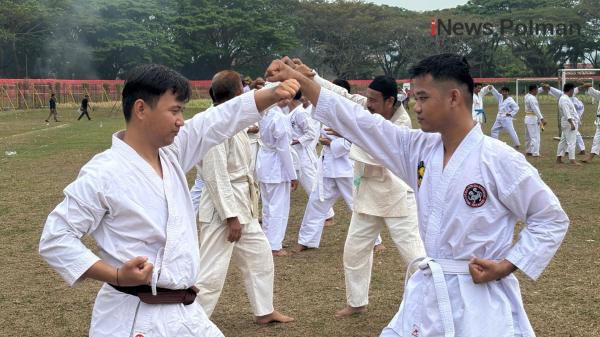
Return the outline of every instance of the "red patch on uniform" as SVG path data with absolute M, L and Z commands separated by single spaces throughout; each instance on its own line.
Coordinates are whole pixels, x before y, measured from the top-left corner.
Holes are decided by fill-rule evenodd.
M 419 330 L 417 326 L 415 325 L 413 325 L 411 332 L 411 336 L 415 337 L 419 337 Z
M 465 201 L 467 205 L 473 208 L 477 208 L 483 206 L 487 199 L 487 191 L 482 185 L 475 183 L 468 185 L 465 189 L 463 195 Z
M 144 337 L 144 335 L 142 334 L 136 334 L 135 337 Z

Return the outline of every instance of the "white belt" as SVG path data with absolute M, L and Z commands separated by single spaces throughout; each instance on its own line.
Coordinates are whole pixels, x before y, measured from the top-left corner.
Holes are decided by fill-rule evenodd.
M 408 267 L 405 280 L 405 289 L 410 275 L 410 271 L 415 263 L 419 269 L 425 272 L 429 270 L 432 276 L 439 310 L 444 330 L 444 337 L 454 337 L 455 333 L 452 310 L 447 287 L 444 275 L 462 275 L 469 274 L 469 260 L 435 259 L 428 257 L 421 257 L 412 261 Z

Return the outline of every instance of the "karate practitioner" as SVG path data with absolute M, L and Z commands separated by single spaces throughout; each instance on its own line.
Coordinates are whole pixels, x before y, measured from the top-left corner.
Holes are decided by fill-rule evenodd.
M 324 125 L 319 138 L 322 148 L 318 163 L 316 185 L 309 197 L 299 233 L 296 251 L 301 251 L 311 248 L 319 248 L 324 226 L 332 207 L 341 195 L 348 207 L 352 211 L 352 191 L 353 165 L 349 157 L 351 143 Z M 345 89 L 350 91 L 350 84 L 344 80 L 336 80 L 339 84 L 346 85 Z
M 591 162 L 596 155 L 600 155 L 600 101 L 599 103 L 596 118 L 595 120 L 596 130 L 593 140 L 592 146 L 589 154 L 582 160 L 585 164 Z M 600 91 L 593 88 L 591 83 L 587 83 L 583 86 L 582 90 L 587 90 L 587 94 L 592 97 L 596 99 L 600 100 Z
M 417 192 L 420 234 L 424 241 L 427 257 L 414 261 L 419 270 L 408 279 L 400 309 L 380 336 L 459 337 L 485 337 L 535 336 L 524 309 L 517 278 L 512 274 L 517 268 L 532 279 L 537 279 L 557 250 L 565 235 L 569 221 L 557 198 L 541 179 L 536 169 L 529 164 L 521 154 L 503 143 L 483 134 L 480 125 L 472 122 L 472 104 L 473 82 L 467 61 L 459 55 L 443 54 L 423 59 L 410 70 L 416 103 L 414 109 L 422 130 L 415 130 L 397 126 L 377 114 L 371 114 L 363 107 L 322 88 L 280 60 L 273 61 L 267 70 L 269 81 L 298 78 L 304 94 L 315 104 L 314 118 L 332 127 L 403 179 Z M 513 236 L 516 222 L 520 219 L 526 224 L 513 245 Z
M 314 126 L 314 122 L 305 108 L 301 100 L 302 94 L 300 90 L 288 105 L 289 113 L 287 116 L 291 125 L 292 135 L 291 145 L 294 152 L 298 159 L 298 181 L 309 197 L 313 189 L 317 172 L 317 157 L 315 145 L 319 135 Z
M 573 96 L 570 97 L 576 112 L 573 116 L 576 129 L 576 150 L 579 149 L 579 154 L 585 154 L 585 144 L 582 136 L 579 130 L 579 125 L 580 127 L 582 117 L 584 112 L 585 106 L 576 96 L 579 92 L 579 88 L 576 87 L 574 90 Z M 543 86 L 540 90 L 547 92 L 551 96 L 555 97 L 558 101 L 563 94 L 562 91 L 547 84 L 543 84 Z
M 212 314 L 220 296 L 231 259 L 238 266 L 243 277 L 246 290 L 256 321 L 262 324 L 273 322 L 290 322 L 294 320 L 273 309 L 273 288 L 274 270 L 273 259 L 268 241 L 258 222 L 258 189 L 250 168 L 252 154 L 248 135 L 245 131 L 241 131 L 231 138 L 209 150 L 198 165 L 205 185 L 205 191 L 200 202 L 199 223 L 200 263 L 199 278 L 196 284 L 199 290 L 197 299 L 209 318 Z M 213 77 L 211 86 L 214 94 L 214 105 L 217 106 L 242 94 L 243 90 L 239 73 L 232 71 L 221 71 Z
M 562 164 L 562 158 L 567 151 L 570 163 L 574 165 L 582 165 L 575 160 L 576 137 L 577 133 L 576 117 L 577 113 L 571 97 L 574 95 L 575 85 L 571 83 L 565 83 L 563 90 L 563 94 L 559 100 L 559 114 L 561 118 L 561 137 L 557 149 L 557 157 L 556 161 L 558 164 Z
M 474 121 L 481 124 L 487 122 L 487 120 L 483 105 L 483 98 L 489 91 L 491 89 L 489 85 L 482 88 L 482 84 L 476 82 L 474 90 L 473 99 L 472 116 Z
M 539 103 L 537 99 L 538 87 L 535 83 L 529 86 L 529 93 L 524 97 L 525 109 L 525 114 L 524 123 L 526 127 L 525 141 L 526 155 L 530 156 L 539 157 L 540 155 L 540 145 L 541 141 L 540 132 L 540 125 L 547 125 L 539 108 Z
M 377 242 L 379 234 L 386 226 L 400 254 L 407 265 L 416 258 L 426 255 L 418 231 L 416 203 L 413 190 L 403 181 L 381 165 L 359 147 L 352 145 L 349 156 L 354 162 L 353 212 L 344 248 L 343 260 L 345 275 L 347 306 L 336 312 L 336 318 L 367 312 L 368 299 L 373 259 L 373 247 Z M 402 104 L 397 101 L 397 85 L 394 79 L 386 76 L 378 76 L 369 85 L 366 97 L 357 94 L 351 95 L 343 88 L 336 86 L 315 74 L 314 80 L 319 85 L 360 104 L 374 114 L 378 114 L 400 126 L 411 127 L 411 121 Z
M 519 149 L 520 143 L 513 124 L 513 119 L 519 110 L 519 106 L 509 94 L 509 88 L 505 87 L 501 88 L 501 93 L 498 92 L 495 87 L 491 86 L 491 92 L 498 102 L 498 112 L 496 120 L 493 125 L 491 131 L 491 137 L 498 139 L 501 130 L 505 130 L 508 134 L 512 141 L 515 149 Z
M 259 112 L 281 100 L 293 97 L 298 89 L 298 83 L 284 82 L 275 89 L 248 93 L 197 115 L 184 123 L 183 110 L 192 92 L 188 80 L 173 70 L 157 65 L 144 65 L 135 68 L 127 78 L 122 95 L 126 129 L 113 134 L 111 148 L 97 155 L 83 166 L 76 180 L 65 188 L 65 199 L 49 214 L 41 237 L 39 251 L 43 258 L 72 286 L 87 278 L 98 280 L 104 283 L 97 296 L 92 315 L 89 335 L 93 337 L 136 336 L 223 336 L 218 328 L 209 320 L 199 304 L 195 302 L 199 260 L 197 229 L 185 173 L 206 154 L 209 149 L 231 137 L 260 118 Z M 87 233 L 94 237 L 100 257 L 85 246 L 80 239 Z
M 266 112 L 259 125 L 262 143 L 257 156 L 256 173 L 260 186 L 260 191 L 262 203 L 262 228 L 269 242 L 274 256 L 287 256 L 288 252 L 283 247 L 283 242 L 287 226 L 290 204 L 290 193 L 298 187 L 297 174 L 291 148 L 292 133 L 290 121 L 281 108 L 289 102 L 284 103 L 273 107 Z

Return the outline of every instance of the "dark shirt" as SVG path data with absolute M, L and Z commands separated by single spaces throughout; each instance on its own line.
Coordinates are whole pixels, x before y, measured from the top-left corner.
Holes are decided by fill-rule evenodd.
M 81 103 L 81 105 L 82 109 L 87 110 L 88 106 L 88 99 L 86 98 L 84 98 Z
M 55 97 L 51 97 L 49 101 L 49 105 L 50 109 L 56 109 L 56 99 Z

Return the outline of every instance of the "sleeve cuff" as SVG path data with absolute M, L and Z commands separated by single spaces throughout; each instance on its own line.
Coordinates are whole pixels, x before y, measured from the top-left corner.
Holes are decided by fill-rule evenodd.
M 72 287 L 74 286 L 83 280 L 82 275 L 96 263 L 101 259 L 88 249 L 78 261 L 77 263 L 67 270 L 61 275 L 66 282 Z

